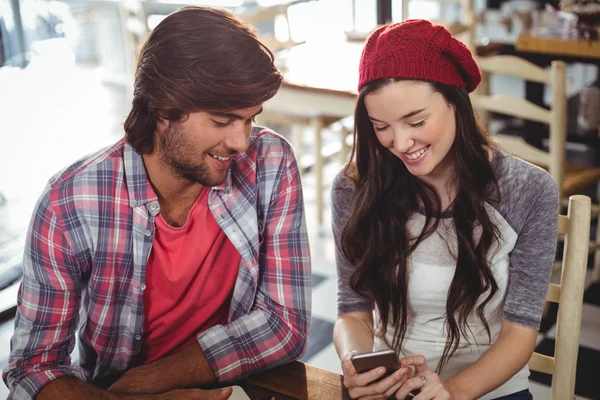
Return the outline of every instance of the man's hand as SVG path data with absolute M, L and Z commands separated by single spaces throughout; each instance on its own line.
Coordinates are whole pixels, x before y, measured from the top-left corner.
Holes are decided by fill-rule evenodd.
M 231 396 L 232 392 L 232 388 L 228 386 L 228 388 L 212 390 L 190 389 L 179 389 L 170 391 L 161 395 L 157 395 L 157 399 L 162 400 L 226 400 Z
M 175 353 L 153 362 L 129 370 L 114 384 L 108 390 L 112 392 L 131 394 L 154 394 L 165 393 L 175 389 L 192 388 L 212 383 L 217 380 L 198 343 L 192 344 Z
M 224 400 L 229 398 L 232 393 L 232 387 L 212 390 L 190 389 L 178 389 L 158 394 L 127 394 L 111 392 L 101 389 L 91 384 L 72 377 L 62 377 L 48 384 L 37 396 L 37 400 L 52 400 L 56 399 L 67 400 L 79 400 L 83 399 L 88 400 Z

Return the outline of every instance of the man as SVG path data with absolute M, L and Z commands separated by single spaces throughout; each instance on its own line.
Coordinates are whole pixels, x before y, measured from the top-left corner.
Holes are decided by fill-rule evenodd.
M 274 66 L 272 55 L 258 40 L 253 30 L 230 12 L 213 8 L 187 7 L 162 20 L 141 50 L 137 69 L 132 110 L 125 122 L 125 139 L 70 166 L 51 179 L 38 202 L 29 229 L 10 360 L 3 376 L 13 399 L 124 399 L 227 398 L 231 392 L 185 389 L 226 383 L 299 358 L 306 350 L 310 316 L 310 262 L 299 170 L 288 142 L 270 130 L 251 126 L 254 117 L 262 111 L 262 104 L 276 93 L 283 78 Z M 70 366 L 76 331 L 79 335 L 80 366 Z

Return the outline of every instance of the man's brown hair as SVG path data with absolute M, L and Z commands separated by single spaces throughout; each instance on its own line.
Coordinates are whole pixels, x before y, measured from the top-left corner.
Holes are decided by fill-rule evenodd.
M 200 111 L 220 112 L 257 106 L 274 96 L 280 87 L 283 77 L 274 64 L 273 54 L 260 42 L 254 29 L 234 14 L 223 9 L 206 7 L 185 7 L 163 19 L 152 32 L 142 48 L 139 56 L 135 79 L 132 108 L 124 124 L 127 142 L 140 154 L 150 154 L 154 148 L 154 135 L 159 118 L 176 121 L 186 118 L 188 113 Z

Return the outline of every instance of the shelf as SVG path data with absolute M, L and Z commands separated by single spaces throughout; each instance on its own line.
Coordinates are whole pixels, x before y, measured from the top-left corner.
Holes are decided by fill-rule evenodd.
M 545 37 L 535 37 L 528 34 L 521 34 L 518 38 L 515 46 L 518 51 L 528 52 L 569 56 L 594 58 L 600 60 L 600 41 L 576 40 L 567 40 Z

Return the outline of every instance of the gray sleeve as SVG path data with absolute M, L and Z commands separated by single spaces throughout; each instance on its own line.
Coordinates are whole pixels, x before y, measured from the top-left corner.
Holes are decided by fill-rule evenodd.
M 523 225 L 518 233 L 517 241 L 510 257 L 509 284 L 503 312 L 503 319 L 517 324 L 539 330 L 543 306 L 547 292 L 557 245 L 558 225 L 559 197 L 557 186 L 549 175 L 544 171 L 540 170 L 528 177 L 527 182 L 521 182 L 518 188 L 513 188 L 512 196 L 522 197 L 518 202 L 522 209 L 517 213 L 521 215 Z M 522 213 L 524 207 L 527 211 Z
M 331 193 L 332 215 L 332 225 L 335 244 L 335 254 L 338 277 L 338 291 L 337 303 L 338 315 L 347 313 L 356 312 L 372 311 L 375 308 L 373 302 L 356 292 L 351 288 L 349 283 L 350 277 L 353 271 L 353 267 L 344 254 L 341 245 L 341 236 L 352 209 L 355 192 L 354 182 L 349 178 L 343 175 L 343 171 L 340 171 L 333 181 Z

